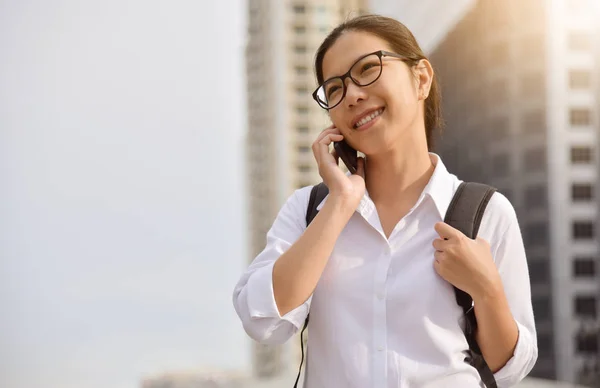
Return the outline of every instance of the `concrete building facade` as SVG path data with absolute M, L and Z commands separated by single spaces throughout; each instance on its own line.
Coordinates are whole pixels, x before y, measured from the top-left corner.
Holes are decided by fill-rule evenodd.
M 532 375 L 573 382 L 594 380 L 582 372 L 598 366 L 598 305 L 599 297 L 598 249 L 599 119 L 598 57 L 593 44 L 599 40 L 597 2 L 584 0 L 486 0 L 461 2 L 439 1 L 421 1 L 410 14 L 410 7 L 388 5 L 388 14 L 406 23 L 428 51 L 442 85 L 444 115 L 447 123 L 444 133 L 438 140 L 438 150 L 450 170 L 462 179 L 492 184 L 510 199 L 517 211 L 527 251 L 532 288 L 532 297 L 538 333 L 539 359 Z M 383 7 L 372 6 L 375 12 L 384 11 L 383 3 L 398 3 L 402 1 L 374 1 Z M 430 25 L 434 32 L 419 34 Z
M 329 0 L 325 1 L 309 0 L 248 0 L 248 38 L 246 47 L 248 112 L 248 130 L 246 144 L 246 155 L 249 221 L 250 261 L 265 247 L 267 233 L 278 211 L 287 197 L 297 188 L 314 184 L 320 180 L 311 148 L 312 143 L 320 131 L 329 125 L 326 113 L 312 100 L 311 93 L 317 87 L 312 66 L 316 50 L 329 31 L 345 19 L 365 12 L 367 3 L 363 0 Z M 297 368 L 300 352 L 298 338 L 283 346 L 272 346 L 253 344 L 252 356 L 255 376 L 269 378 L 284 373 L 289 368 Z

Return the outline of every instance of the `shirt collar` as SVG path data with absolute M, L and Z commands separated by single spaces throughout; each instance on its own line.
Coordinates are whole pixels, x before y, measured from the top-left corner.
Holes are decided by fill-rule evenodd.
M 439 155 L 429 152 L 430 156 L 435 166 L 434 171 L 428 183 L 414 206 L 417 206 L 427 197 L 431 198 L 442 220 L 443 220 L 452 199 L 455 189 L 456 177 L 448 172 Z M 375 207 L 367 192 L 365 194 L 357 207 L 356 211 L 364 215 L 373 211 Z M 317 210 L 321 210 L 329 196 L 328 194 L 317 207 Z
M 441 219 L 443 220 L 447 211 L 455 191 L 455 184 L 458 180 L 454 175 L 449 173 L 438 154 L 430 153 L 430 156 L 435 166 L 434 171 L 428 183 L 424 189 L 421 197 L 429 196 L 433 201 Z

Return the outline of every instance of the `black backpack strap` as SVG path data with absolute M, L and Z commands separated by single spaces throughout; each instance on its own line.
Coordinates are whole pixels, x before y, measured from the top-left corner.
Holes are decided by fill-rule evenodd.
M 307 227 L 318 213 L 317 207 L 329 193 L 327 186 L 322 182 L 319 184 L 312 187 L 311 192 L 306 214 L 306 221 Z
M 484 212 L 490 200 L 496 189 L 490 186 L 478 183 L 469 182 L 469 183 L 462 182 L 456 192 L 450 204 L 445 217 L 444 222 L 457 229 L 470 238 L 476 239 Z M 485 361 L 476 340 L 477 323 L 473 307 L 473 301 L 470 295 L 454 286 L 455 295 L 457 303 L 462 307 L 465 321 L 465 326 L 464 331 L 469 347 L 469 354 L 464 360 L 477 369 L 483 382 L 487 388 L 497 388 L 493 373 Z
M 315 217 L 318 212 L 317 207 L 329 193 L 327 186 L 322 182 L 319 184 L 312 187 L 311 192 L 306 214 L 306 221 L 307 227 Z M 305 355 L 304 350 L 304 341 L 303 336 L 308 324 L 309 320 L 309 313 L 305 320 L 305 322 L 300 336 L 301 346 L 301 360 L 298 372 L 298 374 L 293 388 L 297 388 Z

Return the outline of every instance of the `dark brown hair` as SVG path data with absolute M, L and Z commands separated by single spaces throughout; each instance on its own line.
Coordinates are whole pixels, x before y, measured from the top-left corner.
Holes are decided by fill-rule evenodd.
M 408 58 L 407 63 L 412 66 L 416 65 L 421 59 L 427 59 L 411 31 L 405 25 L 394 19 L 378 15 L 369 14 L 356 17 L 344 22 L 331 31 L 317 50 L 315 61 L 315 68 L 318 85 L 322 84 L 324 80 L 322 67 L 325 54 L 343 33 L 347 31 L 358 31 L 370 33 L 388 42 L 393 51 Z M 441 129 L 443 123 L 441 113 L 441 92 L 436 77 L 434 76 L 429 94 L 425 102 L 425 109 L 424 113 L 426 136 L 429 151 L 433 149 L 433 134 L 436 129 Z

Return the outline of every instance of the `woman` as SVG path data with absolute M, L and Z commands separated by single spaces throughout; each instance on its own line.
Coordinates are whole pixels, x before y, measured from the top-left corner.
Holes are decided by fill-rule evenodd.
M 313 221 L 306 227 L 305 218 L 311 187 L 298 189 L 282 207 L 267 237 L 267 245 L 242 276 L 234 290 L 233 303 L 247 333 L 257 341 L 270 344 L 283 344 L 301 329 L 310 309 L 310 332 L 305 380 L 307 388 L 388 387 L 479 387 L 481 380 L 475 368 L 465 362 L 464 351 L 469 348 L 461 327 L 462 309 L 456 304 L 453 285 L 471 295 L 478 324 L 477 343 L 500 388 L 513 386 L 529 373 L 538 357 L 527 264 L 521 235 L 513 207 L 501 193 L 494 193 L 486 209 L 476 241 L 442 222 L 448 205 L 461 181 L 447 171 L 438 155 L 430 152 L 432 133 L 440 123 L 438 86 L 432 68 L 410 31 L 398 21 L 372 14 L 353 19 L 335 28 L 318 49 L 315 65 L 319 88 L 315 94 L 320 105 L 328 111 L 333 125 L 320 133 L 312 147 L 320 175 L 330 191 Z M 345 174 L 338 166 L 337 156 L 329 151 L 330 143 L 343 140 L 363 154 L 355 174 Z

